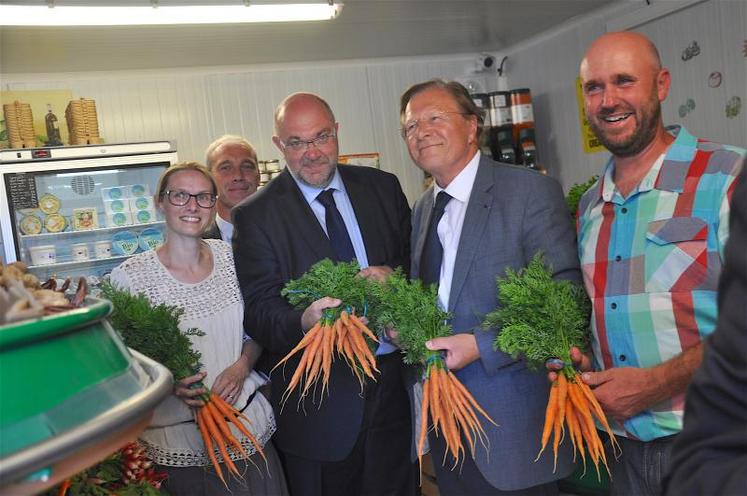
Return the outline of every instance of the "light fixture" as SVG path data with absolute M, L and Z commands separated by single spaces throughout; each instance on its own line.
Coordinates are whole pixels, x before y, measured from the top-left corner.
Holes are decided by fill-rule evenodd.
M 140 25 L 202 24 L 249 23 L 330 20 L 338 16 L 343 6 L 342 2 L 336 2 L 332 0 L 317 0 L 313 2 L 301 0 L 287 0 L 291 3 L 238 0 L 233 4 L 201 5 L 160 5 L 157 0 L 152 0 L 150 4 L 106 6 L 102 5 L 56 5 L 54 0 L 47 0 L 45 5 L 15 5 L 4 3 L 0 4 L 0 26 L 107 26 Z

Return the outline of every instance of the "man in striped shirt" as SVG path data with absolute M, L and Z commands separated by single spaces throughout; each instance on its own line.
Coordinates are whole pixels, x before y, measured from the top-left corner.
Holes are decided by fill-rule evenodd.
M 661 477 L 667 470 L 672 439 L 681 430 L 685 391 L 695 369 L 701 364 L 703 350 L 702 339 L 714 330 L 717 313 L 716 291 L 728 229 L 728 215 L 735 179 L 744 162 L 745 150 L 696 139 L 685 128 L 664 129 L 660 106 L 670 87 L 670 73 L 662 67 L 658 53 L 651 41 L 639 33 L 621 32 L 602 35 L 589 48 L 580 66 L 586 116 L 595 134 L 612 154 L 600 180 L 582 197 L 578 213 L 578 247 L 586 288 L 592 302 L 593 358 L 585 357 L 575 349 L 573 355 L 586 371 L 582 379 L 594 388 L 595 395 L 612 421 L 622 445 L 622 459 L 611 462 L 613 494 L 660 494 Z

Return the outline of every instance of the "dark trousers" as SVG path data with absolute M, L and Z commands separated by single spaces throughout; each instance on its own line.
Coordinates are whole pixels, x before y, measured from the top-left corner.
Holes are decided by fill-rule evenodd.
M 441 463 L 446 450 L 446 446 L 442 435 L 437 436 L 430 434 L 429 440 L 432 458 L 436 473 L 436 481 L 441 496 L 462 496 L 466 495 L 495 496 L 556 496 L 559 492 L 556 481 L 549 483 L 513 491 L 503 491 L 494 487 L 485 479 L 468 451 L 464 458 L 464 462 L 452 470 L 453 458 L 447 456 L 445 466 Z M 463 439 L 463 443 L 467 446 L 467 442 Z
M 616 496 L 627 496 L 633 494 L 640 496 L 657 496 L 662 494 L 662 477 L 669 471 L 672 447 L 675 437 L 674 435 L 645 442 L 618 436 L 617 439 L 622 449 L 622 454 L 617 461 L 608 443 L 607 457 L 612 474 L 611 487 L 611 495 Z
M 364 390 L 365 399 L 364 414 L 359 434 L 350 454 L 341 461 L 325 462 L 298 457 L 286 452 L 281 452 L 291 496 L 392 495 L 412 496 L 416 494 L 416 465 L 410 461 L 411 439 L 411 417 L 409 401 L 402 373 L 401 355 L 396 352 L 377 357 L 377 366 L 381 372 L 376 382 L 368 381 Z

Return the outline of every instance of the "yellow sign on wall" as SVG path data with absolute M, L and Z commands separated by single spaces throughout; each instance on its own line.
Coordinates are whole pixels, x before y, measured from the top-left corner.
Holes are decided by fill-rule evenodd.
M 583 90 L 580 78 L 576 77 L 576 91 L 580 124 L 583 146 L 585 153 L 594 153 L 606 150 L 599 140 L 594 134 L 586 118 L 584 108 Z
M 62 143 L 69 144 L 69 137 L 65 117 L 65 111 L 68 104 L 72 99 L 72 90 L 39 90 L 37 91 L 0 91 L 0 101 L 3 105 L 17 102 L 30 104 L 33 117 L 33 126 L 36 139 L 36 146 L 41 147 L 47 145 L 48 137 L 46 119 L 50 109 L 56 117 Z M 7 125 L 4 121 L 5 117 L 0 111 L 0 120 L 3 120 L 3 131 Z M 0 141 L 0 147 L 8 147 L 8 141 Z M 4 136 L 5 132 L 0 134 Z

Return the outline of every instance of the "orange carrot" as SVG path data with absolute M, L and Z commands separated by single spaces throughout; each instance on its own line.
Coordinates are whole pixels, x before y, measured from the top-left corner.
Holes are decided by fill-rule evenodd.
M 462 394 L 476 410 L 480 413 L 490 422 L 495 426 L 499 426 L 487 413 L 477 402 L 469 391 L 465 387 L 456 377 L 450 370 L 448 374 L 454 382 L 453 383 Z
M 551 387 L 545 414 L 545 419 L 543 431 L 541 438 L 541 448 L 537 456 L 534 461 L 538 460 L 545 449 L 554 425 L 554 420 L 558 409 L 557 402 L 559 387 L 558 381 L 553 381 Z
M 237 453 L 241 454 L 244 458 L 249 458 L 249 455 L 240 443 L 234 436 L 223 417 L 213 402 L 209 401 L 202 409 L 207 411 L 207 415 L 211 415 L 216 426 L 217 426 L 223 437 L 234 449 Z
M 565 412 L 566 402 L 566 397 L 568 393 L 568 382 L 564 374 L 560 372 L 557 379 L 558 385 L 558 393 L 557 404 L 558 410 L 555 418 L 553 446 L 554 464 L 553 472 L 555 472 L 557 467 L 558 448 L 564 431 Z
M 288 360 L 297 352 L 306 347 L 316 336 L 321 329 L 321 321 L 319 321 L 308 331 L 294 348 L 281 360 L 270 370 L 273 371 Z
M 365 335 L 375 342 L 379 343 L 379 340 L 377 336 L 361 321 L 359 317 L 354 314 L 350 314 L 349 319 L 354 325 L 358 329 Z
M 197 422 L 205 447 L 206 453 L 215 468 L 216 472 L 226 488 L 228 489 L 227 483 L 225 479 L 220 465 L 218 462 L 214 452 L 212 441 L 206 421 L 204 419 L 206 412 L 201 408 L 197 410 Z
M 257 439 L 241 421 L 232 422 L 239 431 L 247 437 L 254 447 L 256 452 L 263 458 L 267 465 L 268 461 L 261 444 Z M 241 417 L 246 418 L 245 416 L 226 403 L 219 399 L 218 401 L 214 401 L 216 407 L 229 418 Z
M 240 473 L 231 459 L 226 448 L 226 441 L 223 437 L 220 431 L 209 412 L 202 407 L 201 410 L 204 421 L 211 438 L 215 440 L 219 451 L 223 458 L 224 462 L 229 470 L 240 477 Z

